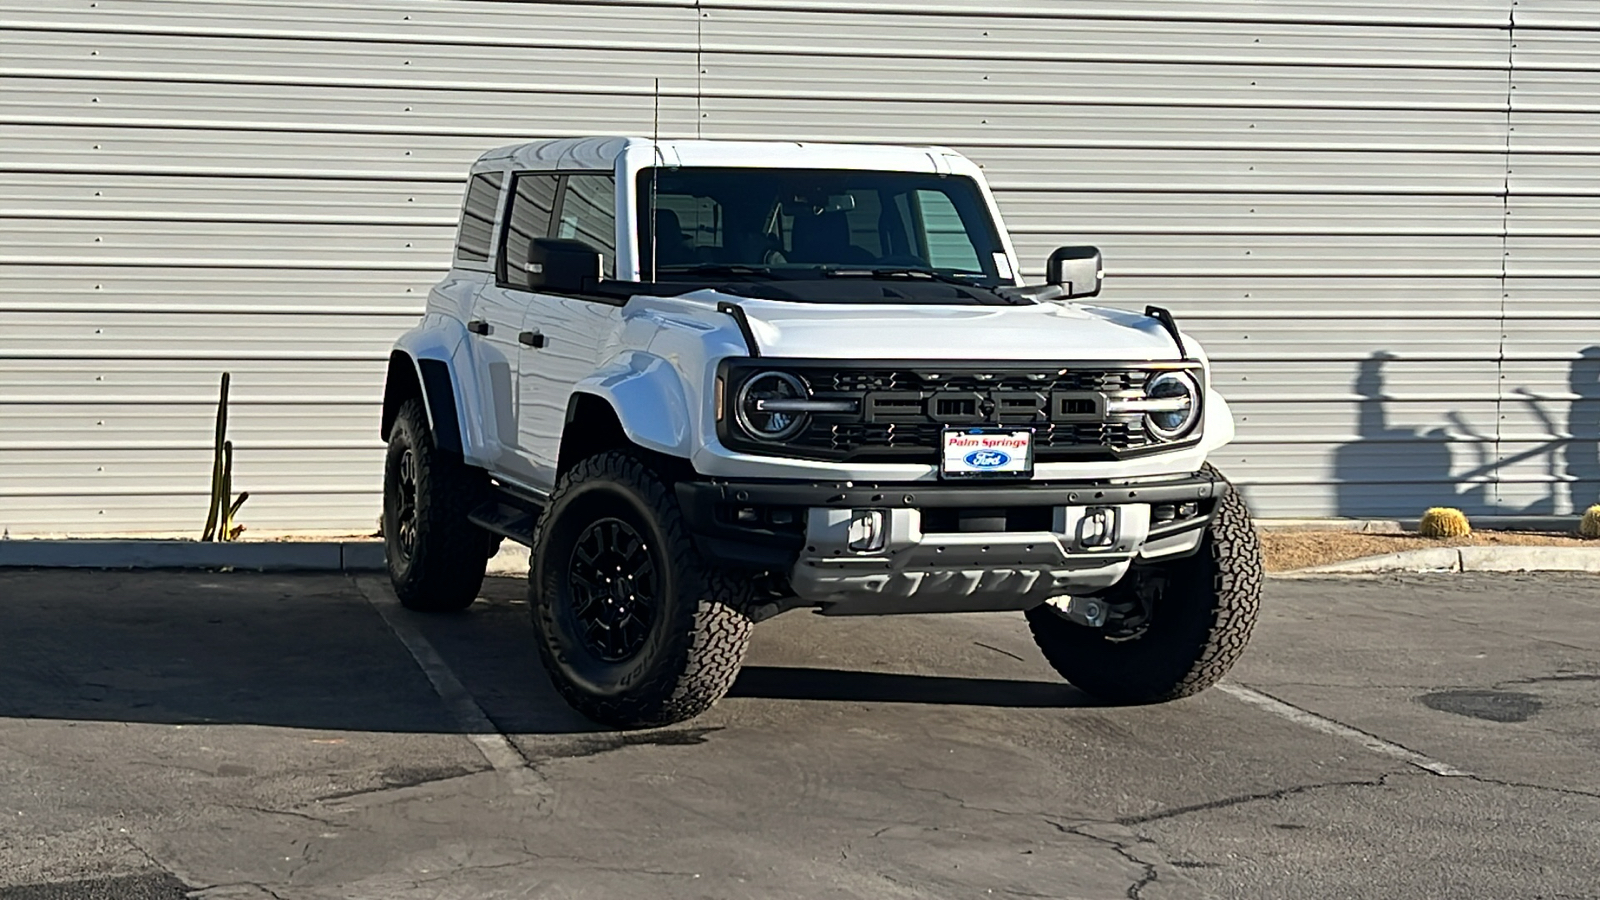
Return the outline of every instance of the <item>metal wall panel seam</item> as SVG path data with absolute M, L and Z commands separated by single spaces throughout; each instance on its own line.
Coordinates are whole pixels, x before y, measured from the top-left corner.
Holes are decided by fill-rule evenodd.
M 1350 3 L 1366 12 L 1330 15 L 1325 10 L 1341 5 L 1333 3 L 1303 4 L 1319 12 L 1300 15 L 1270 14 L 1265 4 L 1213 4 L 1214 8 L 1232 8 L 1227 12 L 1198 12 L 1193 3 L 1174 3 L 1183 13 L 1164 13 L 1148 4 L 1072 3 L 1070 17 L 1102 21 L 1221 22 L 1245 22 L 1257 24 L 1315 24 L 1338 25 L 1380 24 L 1407 25 L 1443 29 L 1478 28 L 1503 22 L 1497 15 L 1499 3 L 1494 0 L 1478 0 L 1484 12 L 1479 16 L 1462 15 L 1459 2 L 1440 10 L 1436 18 L 1420 17 L 1418 5 L 1405 9 L 1385 5 L 1383 14 L 1374 14 L 1370 3 Z M 901 2 L 875 2 L 871 11 L 911 13 L 932 16 L 988 15 L 1000 18 L 1038 18 L 1062 14 L 1063 5 L 1057 0 L 1032 4 L 1013 4 L 1014 9 L 994 3 L 956 2 L 939 3 L 932 0 L 901 0 Z M 841 0 L 704 0 L 705 9 L 739 9 L 757 11 L 796 11 L 847 14 L 861 11 L 859 4 Z M 1128 6 L 1127 11 L 1117 11 L 1117 6 Z M 1279 1 L 1275 6 L 1293 6 Z
M 1508 26 L 1506 35 L 1505 124 L 1504 152 L 1505 158 L 1504 207 L 1502 217 L 1501 280 L 1501 311 L 1500 338 L 1497 348 L 1495 368 L 1499 389 L 1496 394 L 1494 456 L 1498 460 L 1503 457 L 1501 441 L 1506 387 L 1504 375 L 1507 301 L 1509 297 L 1507 262 L 1510 250 L 1511 180 L 1511 161 L 1512 106 L 1515 87 L 1516 27 L 1516 0 L 1508 0 Z M 1499 501 L 1499 487 L 1495 486 L 1495 500 Z

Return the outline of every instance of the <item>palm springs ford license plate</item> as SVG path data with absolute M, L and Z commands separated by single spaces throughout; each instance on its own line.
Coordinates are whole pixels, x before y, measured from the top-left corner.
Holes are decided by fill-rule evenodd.
M 946 428 L 942 434 L 941 477 L 948 478 L 1029 477 L 1033 470 L 1033 430 L 1025 428 Z

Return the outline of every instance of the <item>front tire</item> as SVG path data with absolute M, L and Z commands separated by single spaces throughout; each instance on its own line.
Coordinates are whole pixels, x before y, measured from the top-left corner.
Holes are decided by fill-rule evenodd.
M 635 456 L 614 450 L 583 460 L 561 478 L 536 533 L 532 554 L 529 596 L 540 656 L 558 692 L 579 712 L 601 724 L 622 728 L 658 726 L 684 721 L 705 711 L 726 694 L 738 672 L 749 638 L 752 620 L 745 614 L 749 585 L 703 562 L 693 545 L 669 486 Z
M 1143 704 L 1170 701 L 1195 694 L 1218 682 L 1241 656 L 1257 618 L 1264 572 L 1259 541 L 1246 504 L 1237 491 L 1230 489 L 1220 503 L 1197 552 L 1192 557 L 1156 565 L 1134 567 L 1117 589 L 1145 591 L 1149 621 L 1130 634 L 1078 625 L 1044 604 L 1025 613 L 1036 642 L 1053 668 L 1073 685 L 1096 698 L 1117 704 Z
M 468 512 L 486 495 L 487 477 L 482 471 L 466 465 L 458 456 L 436 448 L 421 400 L 412 398 L 403 404 L 391 429 L 385 467 L 383 522 L 387 566 L 396 595 L 405 608 L 428 612 L 453 612 L 466 609 L 476 598 L 485 575 L 490 535 L 468 521 Z

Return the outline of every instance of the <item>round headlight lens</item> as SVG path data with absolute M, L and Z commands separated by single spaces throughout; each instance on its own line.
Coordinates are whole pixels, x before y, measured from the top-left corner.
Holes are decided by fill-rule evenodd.
M 776 441 L 791 437 L 800 431 L 805 423 L 806 413 L 789 410 L 776 410 L 765 408 L 767 403 L 774 402 L 805 400 L 810 395 L 804 383 L 796 376 L 787 372 L 769 371 L 760 373 L 746 380 L 740 389 L 736 401 L 736 417 L 743 430 L 751 436 L 761 440 Z
M 1164 372 L 1150 379 L 1145 388 L 1146 399 L 1158 403 L 1161 408 L 1150 410 L 1146 416 L 1146 425 L 1151 434 L 1163 441 L 1177 440 L 1192 430 L 1200 416 L 1199 388 L 1193 378 L 1185 372 Z

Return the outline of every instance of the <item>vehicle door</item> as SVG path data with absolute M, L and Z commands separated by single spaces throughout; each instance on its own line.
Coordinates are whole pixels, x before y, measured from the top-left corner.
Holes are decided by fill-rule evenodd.
M 526 484 L 534 484 L 537 472 L 519 437 L 520 422 L 526 414 L 530 398 L 523 395 L 519 377 L 526 345 L 521 338 L 522 324 L 536 296 L 526 289 L 524 268 L 530 239 L 549 236 L 560 178 L 554 173 L 521 173 L 513 176 L 494 281 L 481 291 L 468 326 L 478 347 L 480 393 L 492 407 L 492 423 L 484 422 L 487 437 L 500 447 L 494 464 L 497 473 Z
M 536 293 L 526 310 L 521 332 L 525 343 L 519 377 L 523 406 L 519 422 L 519 442 L 533 469 L 536 487 L 549 488 L 553 485 L 569 400 L 576 384 L 593 373 L 600 362 L 601 349 L 620 326 L 620 305 L 595 296 L 576 296 Z M 608 172 L 565 174 L 556 202 L 551 237 L 581 240 L 601 252 L 603 277 L 615 278 L 616 225 L 614 176 Z M 508 254 L 517 251 L 508 244 Z M 526 259 L 526 246 L 520 250 Z

